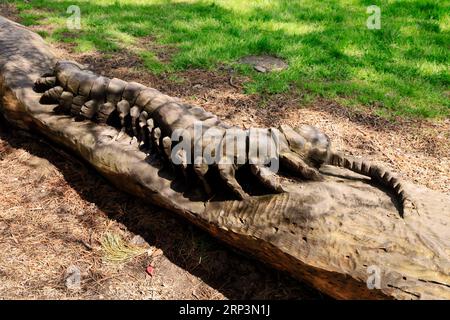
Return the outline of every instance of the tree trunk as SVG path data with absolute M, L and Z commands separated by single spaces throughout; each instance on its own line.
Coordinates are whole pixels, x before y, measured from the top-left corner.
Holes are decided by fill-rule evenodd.
M 15 23 L 0 17 L 0 109 L 6 119 L 15 126 L 40 134 L 82 158 L 120 189 L 177 213 L 232 246 L 251 254 L 276 268 L 283 270 L 335 298 L 350 299 L 382 298 L 387 299 L 450 299 L 450 196 L 410 184 L 410 192 L 419 208 L 418 214 L 401 218 L 391 196 L 364 177 L 336 167 L 326 167 L 322 170 L 326 177 L 324 182 L 291 183 L 288 193 L 263 196 L 253 196 L 243 201 L 225 201 L 203 202 L 190 197 L 186 186 L 176 184 L 158 168 L 145 161 L 145 154 L 134 147 L 110 139 L 118 133 L 115 128 L 98 125 L 89 121 L 75 121 L 70 117 L 53 113 L 54 105 L 39 104 L 40 95 L 32 90 L 33 83 L 41 75 L 52 70 L 56 61 L 54 54 L 39 36 Z

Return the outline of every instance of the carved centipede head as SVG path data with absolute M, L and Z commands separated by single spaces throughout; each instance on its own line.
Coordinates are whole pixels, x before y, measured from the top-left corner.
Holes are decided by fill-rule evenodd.
M 317 166 L 319 166 L 325 162 L 326 162 L 330 153 L 331 146 L 331 142 L 328 136 L 317 128 L 309 125 L 304 125 L 294 129 L 295 131 L 305 139 L 309 143 L 310 147 L 308 150 L 307 159 L 308 160 Z

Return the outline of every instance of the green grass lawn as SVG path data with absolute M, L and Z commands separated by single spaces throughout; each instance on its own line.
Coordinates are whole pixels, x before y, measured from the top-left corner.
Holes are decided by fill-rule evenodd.
M 309 0 L 212 0 L 208 1 L 108 0 L 80 1 L 68 0 L 34 0 L 28 3 L 15 0 L 25 24 L 54 24 L 58 28 L 46 38 L 55 41 L 75 42 L 76 50 L 109 52 L 131 47 L 142 37 L 151 36 L 160 44 L 174 46 L 177 50 L 169 63 L 161 63 L 153 52 L 143 50 L 139 52 L 149 70 L 155 73 L 164 72 L 172 73 L 191 68 L 211 69 L 220 64 L 232 65 L 242 73 L 250 76 L 252 80 L 246 84 L 246 92 L 265 94 L 298 91 L 303 92 L 307 103 L 319 96 L 332 99 L 351 108 L 369 107 L 382 116 L 399 115 L 437 118 L 450 116 L 450 88 L 449 63 L 450 41 L 450 0 L 382 0 L 325 0 L 321 1 Z M 235 61 L 246 54 L 273 54 L 285 59 L 291 67 L 281 72 L 260 74 L 247 67 L 238 65 Z M 74 4 L 80 6 L 82 29 L 73 37 L 67 37 L 66 20 L 66 8 Z M 381 8 L 381 30 L 368 30 L 366 7 L 374 4 Z

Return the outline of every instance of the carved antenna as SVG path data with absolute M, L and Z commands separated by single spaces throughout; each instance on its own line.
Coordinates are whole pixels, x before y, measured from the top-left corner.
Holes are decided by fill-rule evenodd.
M 401 206 L 400 211 L 400 215 L 403 217 L 415 208 L 415 205 L 406 191 L 401 179 L 388 169 L 378 165 L 373 164 L 365 160 L 354 159 L 339 152 L 332 152 L 327 163 L 336 166 L 345 168 L 357 173 L 371 177 L 383 185 L 394 191 L 399 198 Z

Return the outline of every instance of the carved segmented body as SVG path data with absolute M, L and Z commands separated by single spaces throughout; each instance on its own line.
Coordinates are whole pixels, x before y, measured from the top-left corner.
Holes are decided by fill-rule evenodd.
M 412 206 L 401 180 L 389 171 L 379 166 L 373 165 L 364 160 L 356 160 L 332 151 L 329 138 L 316 128 L 309 126 L 294 128 L 283 126 L 279 128 L 242 130 L 228 126 L 222 122 L 214 115 L 199 107 L 189 105 L 138 83 L 97 76 L 74 62 L 63 61 L 56 64 L 53 75 L 47 74 L 37 81 L 34 89 L 44 91 L 41 103 L 58 103 L 61 110 L 74 116 L 81 117 L 102 123 L 111 124 L 121 128 L 116 140 L 127 134 L 140 142 L 149 153 L 156 153 L 179 168 L 186 178 L 190 171 L 203 186 L 207 194 L 211 194 L 213 189 L 207 175 L 210 168 L 214 168 L 225 183 L 240 198 L 245 198 L 247 194 L 235 177 L 236 170 L 240 168 L 248 168 L 261 184 L 273 192 L 284 192 L 280 176 L 268 168 L 268 164 L 274 155 L 279 161 L 279 165 L 287 169 L 295 175 L 311 180 L 321 180 L 322 176 L 318 170 L 322 164 L 329 164 L 346 168 L 374 179 L 394 190 L 399 197 L 403 208 L 410 210 Z M 186 152 L 186 148 L 178 148 L 180 143 L 186 143 L 193 149 L 200 149 L 200 155 Z M 255 155 L 261 155 L 261 145 L 277 153 L 265 154 L 262 159 Z M 192 139 L 195 135 L 196 126 L 201 128 L 201 139 Z M 171 138 L 178 132 L 182 132 L 181 139 L 175 140 Z M 211 163 L 206 160 L 205 154 L 212 156 L 216 161 Z M 256 143 L 259 149 L 253 154 L 252 143 Z M 238 131 L 245 134 L 241 136 L 234 134 Z M 191 137 L 190 141 L 185 142 L 186 137 Z

